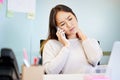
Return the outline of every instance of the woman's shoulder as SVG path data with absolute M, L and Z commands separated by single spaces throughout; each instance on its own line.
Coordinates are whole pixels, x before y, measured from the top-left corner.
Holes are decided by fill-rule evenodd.
M 61 44 L 58 40 L 52 39 L 49 40 L 45 43 L 48 45 L 60 45 Z
M 54 39 L 51 39 L 47 41 L 45 45 L 45 46 L 54 48 L 58 48 L 59 46 L 59 48 L 63 46 L 59 41 Z
M 46 42 L 50 44 L 53 43 L 54 44 L 55 43 L 59 43 L 59 41 L 54 39 L 51 39 Z

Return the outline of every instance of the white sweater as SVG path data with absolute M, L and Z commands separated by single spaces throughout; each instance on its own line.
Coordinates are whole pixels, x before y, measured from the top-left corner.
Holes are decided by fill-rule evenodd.
M 70 45 L 69 47 L 63 47 L 63 46 L 59 41 L 55 40 L 50 40 L 46 43 L 44 48 L 43 51 L 43 64 L 45 68 L 45 72 L 48 74 L 60 74 L 58 73 L 67 74 L 86 73 L 90 73 L 94 71 L 95 67 L 100 60 L 103 54 L 102 55 L 102 51 L 97 41 L 98 40 L 92 39 L 86 39 L 86 40 L 82 42 L 78 39 L 77 38 L 75 39 L 69 39 Z

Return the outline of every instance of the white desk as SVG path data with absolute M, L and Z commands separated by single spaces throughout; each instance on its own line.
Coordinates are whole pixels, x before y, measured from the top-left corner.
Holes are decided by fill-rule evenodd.
M 43 72 L 44 68 L 41 66 L 35 66 L 27 67 L 23 66 L 22 69 L 23 67 L 23 71 L 22 75 L 23 73 L 22 80 L 99 80 L 97 79 L 102 80 L 110 80 L 108 79 L 101 79 L 102 76 L 104 78 L 105 77 L 105 73 L 99 73 L 85 74 L 50 74 L 44 75 L 44 70 Z
M 91 75 L 89 74 L 63 74 L 55 75 L 51 74 L 53 75 L 50 74 L 48 75 L 44 75 L 43 80 L 84 80 L 84 79 L 86 75 Z M 93 75 L 105 75 L 103 74 L 90 74 Z M 102 80 L 102 79 L 101 78 L 101 80 Z M 104 78 L 104 80 L 105 80 L 105 79 Z M 106 80 L 107 80 L 107 79 L 106 78 Z
M 63 74 L 59 75 L 44 75 L 44 76 L 43 80 L 83 80 L 83 75 L 78 74 L 80 75 L 76 74 L 66 74 L 62 75 Z

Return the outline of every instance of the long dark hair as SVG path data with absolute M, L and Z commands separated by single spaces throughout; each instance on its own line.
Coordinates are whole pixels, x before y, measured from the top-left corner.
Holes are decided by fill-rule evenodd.
M 57 5 L 53 8 L 51 10 L 49 18 L 49 29 L 48 36 L 47 40 L 42 43 L 43 44 L 42 48 L 43 50 L 44 45 L 49 39 L 53 39 L 58 40 L 57 36 L 56 35 L 57 30 L 56 27 L 57 26 L 56 21 L 56 14 L 60 11 L 69 12 L 73 14 L 76 18 L 77 19 L 76 15 L 74 13 L 71 8 L 70 8 L 67 6 L 60 4 L 58 5 Z

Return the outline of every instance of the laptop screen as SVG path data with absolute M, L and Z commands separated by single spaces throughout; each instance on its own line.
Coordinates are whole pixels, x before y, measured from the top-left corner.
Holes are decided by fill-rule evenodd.
M 107 74 L 110 76 L 111 80 L 120 80 L 120 41 L 115 41 L 117 42 L 114 42 L 111 54 L 110 58 L 108 63 Z

